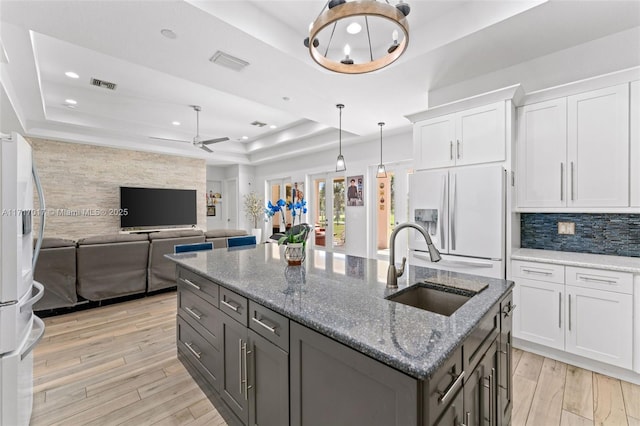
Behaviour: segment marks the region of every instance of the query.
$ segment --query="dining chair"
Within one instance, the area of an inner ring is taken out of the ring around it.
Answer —
[[[199,243],[183,244],[174,246],[174,253],[182,253],[198,251],[213,250],[213,242],[201,242]]]
[[[256,237],[252,235],[250,236],[244,236],[234,237],[228,238],[228,246],[229,248],[241,246],[252,245],[256,245]]]

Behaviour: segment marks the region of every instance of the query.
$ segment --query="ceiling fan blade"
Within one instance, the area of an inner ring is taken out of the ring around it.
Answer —
[[[213,151],[205,145],[196,145],[200,148],[210,153],[211,153],[215,152]]]
[[[151,136],[148,138],[158,140],[173,141],[182,142],[186,142],[188,143],[193,141],[175,139],[170,138],[166,138],[156,137]]]
[[[204,145],[212,144],[222,142],[227,141],[230,139],[227,137],[221,137],[223,138],[218,138],[202,141],[201,143]]]

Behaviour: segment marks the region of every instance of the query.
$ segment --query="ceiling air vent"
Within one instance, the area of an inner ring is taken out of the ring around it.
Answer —
[[[266,123],[261,122],[257,121],[253,121],[255,122],[249,123],[253,126],[259,127],[263,127],[266,126]]]
[[[115,90],[117,86],[115,83],[109,82],[102,80],[94,78],[91,78],[90,83],[91,85],[104,88],[111,90]]]
[[[240,71],[244,68],[250,63],[243,60],[220,51],[216,51],[210,59],[210,61],[218,65],[229,68],[235,71]]]

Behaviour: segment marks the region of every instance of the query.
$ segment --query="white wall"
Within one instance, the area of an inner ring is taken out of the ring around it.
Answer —
[[[493,72],[449,86],[430,90],[428,99],[430,108],[478,94],[520,83],[523,89],[527,93],[629,68],[640,65],[640,26],[601,38]]]
[[[358,256],[367,257],[367,250],[371,236],[367,234],[367,229],[372,229],[368,224],[371,210],[375,204],[370,198],[371,190],[371,185],[375,184],[375,176],[370,174],[370,167],[378,164],[380,160],[380,141],[379,137],[355,143],[343,142],[342,152],[345,158],[347,169],[344,176],[364,175],[365,193],[365,207],[346,207],[346,236],[345,253]],[[259,182],[262,188],[267,180],[290,177],[292,181],[305,181],[305,191],[310,191],[309,175],[331,172],[335,172],[335,164],[338,153],[338,145],[337,140],[334,148],[309,155],[301,156],[261,165],[255,167],[255,182]],[[406,128],[391,132],[388,136],[383,133],[383,162],[388,163],[412,159],[412,130],[408,123]]]

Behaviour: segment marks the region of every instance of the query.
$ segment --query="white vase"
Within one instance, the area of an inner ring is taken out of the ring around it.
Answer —
[[[259,244],[261,243],[262,235],[262,229],[258,228],[255,228],[251,230],[251,235],[254,235],[256,239],[256,243]]]
[[[304,243],[287,243],[285,251],[285,258],[289,265],[301,265],[305,257]]]

